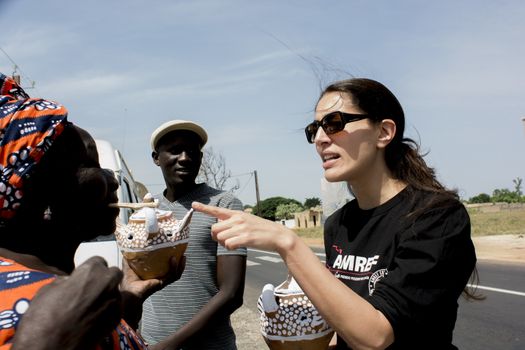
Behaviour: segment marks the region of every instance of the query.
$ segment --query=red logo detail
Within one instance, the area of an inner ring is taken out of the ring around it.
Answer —
[[[335,251],[340,254],[343,254],[343,249],[338,247],[337,245],[332,245],[332,249],[333,247]]]

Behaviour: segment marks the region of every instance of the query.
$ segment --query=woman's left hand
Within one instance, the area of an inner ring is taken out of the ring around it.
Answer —
[[[162,289],[165,286],[179,279],[184,271],[186,259],[184,255],[178,265],[174,256],[170,261],[172,267],[167,275],[160,279],[154,279],[142,280],[131,268],[124,258],[122,263],[124,276],[120,285],[120,290],[122,297],[123,310],[122,316],[132,328],[136,329],[141,318],[142,314],[142,304],[144,300],[157,291]]]
[[[165,286],[179,279],[183,273],[185,266],[186,258],[184,255],[178,265],[174,256],[170,261],[172,267],[167,275],[161,278],[142,280],[131,268],[125,259],[122,260],[122,270],[124,274],[120,287],[122,292],[126,292],[131,294],[143,301],[144,300],[154,293],[160,290]]]

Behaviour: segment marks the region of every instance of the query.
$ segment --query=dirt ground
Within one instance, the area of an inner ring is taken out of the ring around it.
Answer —
[[[525,235],[493,235],[491,236],[482,236],[473,238],[474,243],[478,260],[490,260],[503,262],[518,263],[525,264]]]
[[[525,268],[525,235],[497,235],[495,236],[486,236],[474,237],[473,239],[476,250],[478,261],[490,260],[500,263],[522,264]],[[251,310],[245,305],[236,311],[232,316],[232,326],[234,327],[237,337],[237,345],[239,350],[268,349],[259,332],[259,315]],[[307,240],[310,245],[322,246],[321,240]]]

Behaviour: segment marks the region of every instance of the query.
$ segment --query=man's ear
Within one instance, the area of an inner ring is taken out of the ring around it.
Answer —
[[[154,151],[151,154],[153,161],[157,166],[161,166],[160,165],[158,158],[158,152]]]
[[[392,141],[396,134],[396,125],[394,121],[390,119],[384,119],[380,122],[379,127],[379,133],[377,143],[378,148],[386,148],[387,145]]]

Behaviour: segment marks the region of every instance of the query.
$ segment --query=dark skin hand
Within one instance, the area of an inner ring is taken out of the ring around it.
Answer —
[[[169,274],[160,279],[141,280],[129,266],[125,259],[122,261],[124,276],[121,283],[120,290],[122,295],[123,313],[122,318],[134,329],[138,329],[138,323],[142,315],[142,302],[154,293],[160,290],[165,286],[178,280],[181,276],[184,270],[187,257],[183,256],[179,265],[174,256],[170,262],[171,266]]]
[[[170,273],[162,279],[141,280],[129,267],[127,263],[123,261],[123,273],[117,267],[107,267],[105,260],[100,257],[92,257],[73,271],[72,275],[58,277],[54,282],[42,288],[35,297],[21,321],[14,338],[13,350],[30,349],[38,350],[57,349],[93,349],[95,345],[101,343],[102,338],[113,331],[122,317],[131,327],[136,328],[141,315],[142,303],[146,298],[166,285],[179,279],[184,269],[185,263],[185,256],[178,266],[174,258]],[[40,339],[36,345],[34,339]]]
[[[42,288],[35,297],[20,323],[15,334],[12,350],[21,350],[25,349],[44,350],[52,349],[73,350],[93,349],[103,336],[109,334],[118,323],[121,317],[121,295],[119,291],[119,284],[122,278],[122,272],[116,267],[108,267],[103,258],[93,257],[73,271],[72,275],[65,277],[59,277],[52,283]]]
[[[200,332],[205,331],[206,327],[213,326],[213,322],[214,316],[221,314],[230,314],[242,305],[245,280],[246,257],[235,255],[225,255],[217,257],[217,279],[219,291],[192,319],[179,330],[157,344],[150,346],[151,350],[169,350],[178,349],[190,338],[199,336]]]

